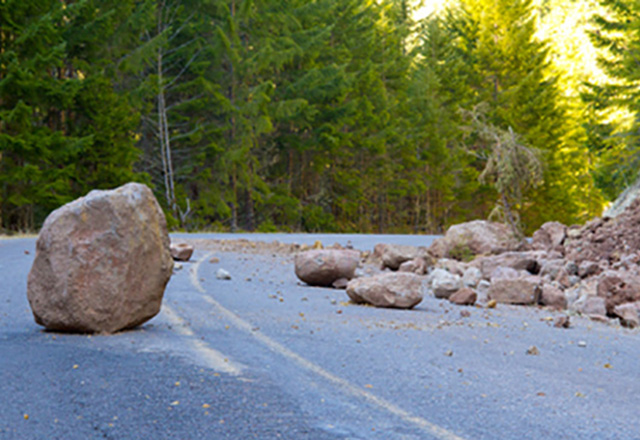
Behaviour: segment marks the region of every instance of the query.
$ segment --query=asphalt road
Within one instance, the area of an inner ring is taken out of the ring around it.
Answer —
[[[571,329],[555,329],[547,319],[557,315],[545,310],[500,306],[496,309],[460,308],[429,297],[412,311],[378,309],[349,304],[343,291],[303,286],[295,279],[291,256],[217,253],[218,263],[210,263],[211,254],[201,250],[172,277],[166,292],[162,313],[139,329],[110,336],[90,336],[46,332],[34,323],[26,298],[26,279],[35,251],[35,239],[0,240],[0,439],[479,439],[640,439],[640,347],[639,332],[574,317]],[[252,235],[252,239],[313,243],[318,238],[326,244],[351,242],[357,248],[370,249],[378,242],[424,244],[425,237]],[[232,280],[217,280],[214,273],[221,267],[232,273]],[[539,355],[526,354],[531,345],[538,349]],[[462,309],[470,311],[470,318],[459,315]]]

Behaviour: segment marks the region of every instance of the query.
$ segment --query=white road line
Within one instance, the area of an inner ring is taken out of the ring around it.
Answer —
[[[203,299],[216,308],[217,312],[223,315],[237,328],[249,334],[273,351],[293,361],[302,367],[338,386],[343,392],[362,399],[388,412],[417,427],[435,437],[442,440],[466,440],[452,432],[421,417],[413,415],[407,411],[388,401],[360,388],[346,380],[333,374],[289,349],[266,335],[231,311],[227,309],[206,293],[198,278],[198,271],[201,263],[214,253],[208,253],[193,266],[190,273],[192,284],[202,295]]]
[[[236,376],[242,374],[242,367],[236,363],[231,361],[220,352],[210,347],[205,341],[198,339],[194,332],[190,329],[182,318],[170,307],[165,304],[162,307],[163,314],[172,325],[174,330],[179,334],[187,338],[192,347],[193,351],[201,358],[208,367],[218,372]]]

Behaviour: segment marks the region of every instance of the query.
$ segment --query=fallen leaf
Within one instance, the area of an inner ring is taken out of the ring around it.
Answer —
[[[495,300],[491,300],[487,303],[486,308],[492,309],[497,307],[497,301]]]
[[[177,401],[173,401],[170,405],[172,406],[176,406],[179,405],[179,401],[175,400]]]
[[[370,389],[373,388],[373,385],[369,384],[366,384],[365,387],[366,388]]]
[[[612,369],[613,368],[611,364],[609,363],[605,363],[604,366],[604,368],[608,369]]]
[[[178,381],[176,381],[174,385],[176,386],[180,386],[180,382]]]
[[[74,369],[78,369],[79,367],[79,365],[78,364],[74,364],[72,368]]]
[[[202,405],[202,408],[206,409],[210,408],[210,405],[205,403],[205,404]]]
[[[25,419],[23,420],[27,420],[29,419],[29,415],[28,414],[24,414],[23,418]]]
[[[542,392],[538,392],[537,395],[538,396],[546,396],[546,393]]]

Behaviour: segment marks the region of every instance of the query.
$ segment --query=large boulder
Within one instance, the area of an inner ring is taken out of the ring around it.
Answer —
[[[335,281],[341,279],[351,280],[355,276],[355,272],[360,259],[360,252],[353,250],[320,249],[303,252],[296,255],[294,260],[296,276],[302,281],[310,285],[326,287],[332,286]]]
[[[508,251],[518,250],[524,245],[511,231],[508,226],[499,223],[482,220],[476,220],[470,222],[454,225],[449,228],[444,237],[435,240],[429,250],[431,254],[438,258],[446,257],[461,260],[468,260],[477,255],[488,254],[496,254]]]
[[[28,277],[27,296],[36,322],[51,330],[112,333],[120,330],[136,327],[159,313],[165,287],[172,273],[173,263],[169,248],[170,244],[164,215],[150,189],[142,184],[130,183],[114,190],[106,191],[95,191],[56,210],[47,217],[37,241],[35,259]]]
[[[349,282],[346,292],[351,300],[356,303],[367,303],[378,307],[410,309],[421,302],[423,298],[423,278],[417,275],[408,273],[384,273],[371,277],[367,277],[355,279]]]

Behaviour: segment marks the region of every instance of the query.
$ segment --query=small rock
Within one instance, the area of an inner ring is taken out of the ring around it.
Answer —
[[[179,263],[174,263],[174,271],[179,271],[183,269],[183,265]]]
[[[582,347],[583,348],[587,346],[587,345],[586,341],[578,341],[577,345],[578,347]]]
[[[570,320],[569,316],[563,316],[556,318],[556,319],[554,323],[554,327],[559,328],[569,328],[570,326]]]
[[[460,310],[460,315],[462,318],[466,318],[471,316],[471,315],[470,311],[466,310],[462,310],[461,312]]]
[[[446,355],[444,356],[451,357],[453,356],[453,351],[451,350],[447,350],[444,354]]]
[[[338,289],[346,289],[347,286],[349,282],[350,281],[346,278],[339,278],[332,283],[332,287]]]
[[[454,304],[461,305],[474,305],[477,299],[477,295],[475,291],[467,287],[463,287],[465,288],[460,289],[449,297],[449,301]]]
[[[216,264],[220,262],[220,259],[216,257],[212,257],[209,261],[209,263]]]
[[[455,292],[462,288],[462,280],[460,276],[451,273],[443,269],[437,268],[430,274],[431,282],[431,287],[436,298],[446,299]]]
[[[231,274],[227,271],[225,269],[219,268],[216,274],[216,278],[222,280],[231,280]]]
[[[490,308],[491,309],[496,308],[497,304],[497,301],[492,299],[491,301],[490,299],[486,305],[486,308]]]
[[[191,257],[194,251],[194,247],[186,243],[170,243],[170,250],[173,260],[178,261],[188,261]]]
[[[526,354],[529,355],[539,355],[540,353],[539,349],[535,346],[532,346],[528,348]]]
[[[463,277],[463,284],[468,287],[476,287],[480,282],[482,278],[482,272],[476,267],[470,267],[465,270]]]

